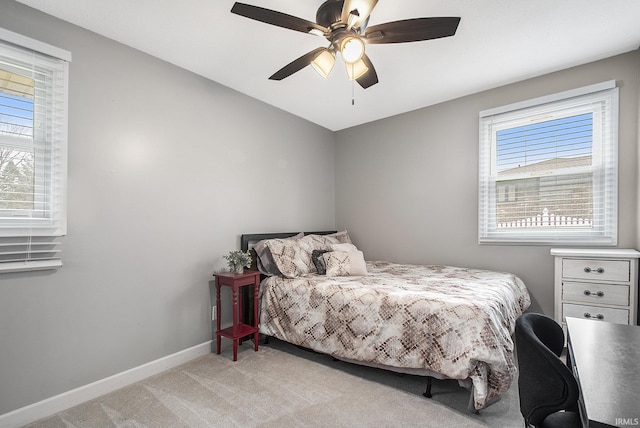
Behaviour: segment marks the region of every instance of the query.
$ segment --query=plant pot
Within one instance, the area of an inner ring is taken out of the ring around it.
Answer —
[[[232,272],[235,274],[242,274],[244,271],[244,267],[241,265],[235,265],[233,268]]]

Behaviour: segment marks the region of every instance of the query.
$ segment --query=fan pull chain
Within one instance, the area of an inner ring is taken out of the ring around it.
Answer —
[[[352,106],[356,105],[355,104],[355,80],[356,79],[352,80]],[[354,74],[354,63],[350,64],[352,68],[352,77]]]
[[[355,104],[354,86],[354,82],[352,80],[352,106],[356,105]]]

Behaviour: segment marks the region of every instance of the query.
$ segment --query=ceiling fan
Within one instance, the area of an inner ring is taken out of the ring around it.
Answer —
[[[289,63],[270,77],[271,80],[281,80],[310,65],[322,76],[326,78],[334,67],[336,54],[340,52],[350,80],[356,80],[359,85],[365,89],[378,83],[378,76],[372,63],[365,52],[365,44],[401,43],[428,40],[452,36],[456,33],[461,17],[440,17],[418,18],[395,21],[367,27],[369,17],[378,0],[326,0],[317,10],[315,23],[307,20],[276,11],[252,5],[236,2],[231,10],[232,13],[269,24],[301,32],[324,36],[329,42],[329,47],[319,47]]]

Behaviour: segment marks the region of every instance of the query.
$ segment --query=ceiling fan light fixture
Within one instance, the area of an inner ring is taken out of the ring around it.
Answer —
[[[341,15],[342,21],[348,25],[348,28],[362,28],[366,23],[370,15],[378,0],[343,0],[342,17]]]
[[[405,19],[369,26],[369,18],[379,0],[324,0],[316,12],[316,22],[294,16],[274,10],[239,2],[234,3],[231,13],[278,27],[309,34],[320,35],[330,43],[314,49],[290,62],[272,75],[268,79],[280,81],[312,64],[314,69],[323,77],[327,77],[335,65],[336,53],[340,52],[343,61],[347,67],[349,78],[356,81],[364,90],[379,82],[375,67],[365,52],[365,44],[393,44],[424,41],[454,36],[462,18],[453,16],[415,18]]]
[[[357,10],[352,10],[349,14],[347,24],[347,28],[351,28],[355,26],[359,21],[360,16]]]
[[[365,50],[364,42],[359,37],[349,36],[343,39],[340,45],[340,49],[343,59],[347,63],[352,64],[362,60]]]
[[[350,80],[355,80],[361,77],[366,73],[367,73],[369,69],[365,63],[361,58],[360,60],[354,63],[349,63],[345,64],[346,66],[348,76]]]
[[[329,49],[325,49],[312,60],[311,64],[314,69],[318,74],[324,78],[327,78],[334,66],[335,62],[335,57],[333,53]]]

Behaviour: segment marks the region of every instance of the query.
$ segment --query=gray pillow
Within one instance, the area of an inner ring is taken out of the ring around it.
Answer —
[[[325,275],[326,273],[326,266],[323,254],[324,254],[330,251],[328,250],[313,250],[312,255],[312,260],[316,268],[318,274],[321,275]]]

